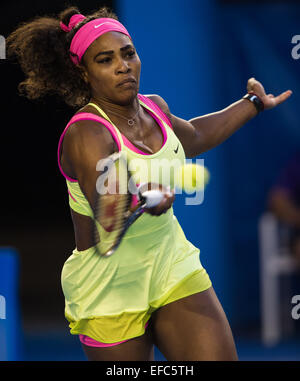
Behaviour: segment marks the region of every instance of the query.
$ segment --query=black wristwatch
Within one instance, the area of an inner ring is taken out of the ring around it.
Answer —
[[[248,93],[241,99],[246,99],[253,103],[256,108],[258,113],[262,112],[264,109],[264,105],[260,98],[255,94],[253,93]]]

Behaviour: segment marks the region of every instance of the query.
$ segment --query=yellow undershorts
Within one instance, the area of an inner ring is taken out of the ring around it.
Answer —
[[[205,269],[201,268],[188,275],[161,298],[151,303],[151,305],[148,310],[137,312],[125,312],[119,315],[99,317],[84,319],[77,322],[73,321],[71,317],[66,316],[70,323],[71,334],[80,334],[88,336],[93,339],[105,343],[115,343],[123,341],[143,335],[145,332],[145,325],[150,318],[152,313],[159,308],[180,299],[206,290],[211,287],[212,284],[208,275]]]

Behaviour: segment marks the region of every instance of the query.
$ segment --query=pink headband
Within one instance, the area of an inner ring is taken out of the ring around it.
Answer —
[[[89,22],[84,25],[77,31],[72,40],[70,48],[71,58],[74,64],[79,64],[85,52],[92,43],[94,41],[103,34],[108,32],[115,31],[120,32],[126,35],[131,38],[128,32],[124,26],[118,21],[114,19],[110,18],[99,18]],[[71,31],[75,26],[85,18],[82,14],[76,14],[71,17],[68,27],[60,21],[61,30],[62,29],[67,32]]]

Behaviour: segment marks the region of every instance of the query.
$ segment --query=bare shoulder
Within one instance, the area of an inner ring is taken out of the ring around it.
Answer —
[[[146,94],[143,96],[145,96],[150,99],[157,104],[166,115],[171,119],[171,113],[168,105],[166,101],[160,96],[156,94]]]
[[[106,127],[102,125],[98,122],[91,120],[81,120],[74,123],[69,127],[64,139],[64,146],[76,147],[83,149],[90,147],[96,144],[100,144],[102,146],[109,146],[113,145],[114,141],[111,134]]]
[[[65,135],[63,143],[63,154],[66,161],[71,163],[78,159],[78,160],[93,156],[96,158],[100,156],[107,156],[116,151],[117,150],[117,146],[111,134],[106,127],[97,121],[89,120],[80,120],[70,125]]]
[[[111,134],[107,128],[99,122],[94,120],[90,120],[81,120],[76,122],[72,124],[68,130],[70,139],[75,140],[81,140],[79,141],[85,140],[96,139],[100,139],[106,144],[112,144],[114,141]],[[101,116],[95,108],[89,105],[86,105],[75,113],[74,116],[80,113],[86,113],[93,114],[97,116]]]

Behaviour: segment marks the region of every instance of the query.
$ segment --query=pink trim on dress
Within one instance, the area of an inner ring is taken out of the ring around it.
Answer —
[[[116,142],[120,152],[121,146],[118,135],[115,129],[112,124],[105,119],[95,114],[89,113],[78,113],[71,118],[60,137],[58,145],[57,157],[58,159],[58,165],[61,173],[68,181],[73,182],[77,182],[77,180],[72,178],[65,174],[61,166],[60,161],[60,155],[62,143],[65,135],[70,125],[80,120],[91,120],[96,121],[104,125],[109,131]],[[165,121],[170,128],[173,128],[169,118],[166,115],[155,102],[141,94],[138,94],[139,99],[143,102],[150,108],[154,109],[161,119]],[[161,148],[162,149],[166,142],[167,138],[167,133],[164,125],[158,117],[150,110],[146,109],[146,110],[156,121],[160,127],[162,131],[163,135],[163,144]],[[151,155],[140,150],[136,147],[122,134],[121,135],[124,143],[128,148],[137,153],[143,155]]]
[[[119,151],[121,150],[121,146],[118,135],[117,134],[114,127],[105,119],[97,115],[90,113],[79,113],[75,115],[74,115],[69,122],[65,128],[59,139],[57,155],[58,160],[58,164],[60,171],[62,174],[68,181],[73,182],[77,182],[77,180],[75,179],[70,178],[69,176],[65,174],[61,166],[60,161],[60,155],[63,139],[70,125],[80,120],[91,120],[96,121],[104,125],[109,131],[116,142],[118,147]]]
[[[126,340],[114,343],[105,343],[99,342],[85,335],[83,335],[79,334],[79,338],[80,342],[88,346],[95,347],[110,347],[115,346],[128,341],[129,340]]]
[[[161,148],[163,147],[167,139],[167,133],[165,127],[161,121],[154,113],[147,109],[146,111],[149,113],[151,113],[152,117],[154,118],[161,128],[163,135],[163,144]]]
[[[68,193],[71,198],[72,198],[74,202],[76,202],[78,201],[74,198],[68,188]]]
[[[149,154],[144,152],[140,150],[136,147],[122,134],[122,138],[124,143],[126,147],[135,152],[142,155],[149,155]]]
[[[141,94],[138,94],[139,99],[143,102],[149,107],[153,109],[168,125],[172,130],[172,124],[170,120],[167,116],[155,102],[149,98]]]
[[[114,343],[105,343],[97,341],[85,335],[79,334],[79,338],[80,342],[88,346],[97,347],[108,347],[115,346],[128,341],[129,340],[126,340]],[[145,329],[146,329],[149,323],[149,320],[145,325]]]
[[[166,142],[167,138],[167,133],[165,127],[161,121],[152,111],[145,108],[146,112],[148,112],[154,118],[161,129],[163,136],[163,143],[161,148],[159,149],[162,149]],[[123,134],[121,134],[122,136],[123,141],[126,147],[135,152],[142,155],[151,155],[151,154],[143,152],[132,144]],[[139,98],[146,104],[147,104],[147,102],[142,99],[141,98],[139,94]],[[163,120],[164,119],[165,119],[162,114],[162,110],[160,113]],[[153,105],[155,104],[152,101]],[[150,105],[148,104],[149,106],[150,108]],[[155,108],[154,105],[153,108]]]

